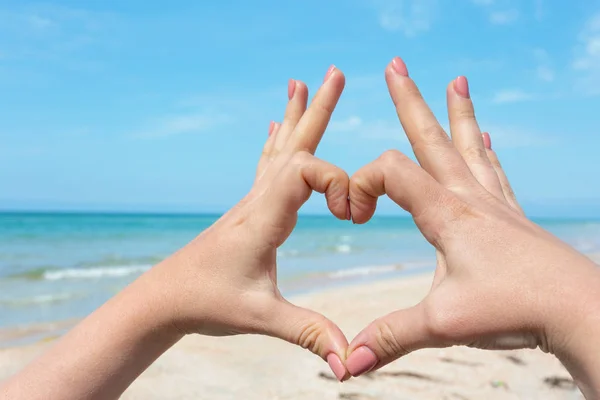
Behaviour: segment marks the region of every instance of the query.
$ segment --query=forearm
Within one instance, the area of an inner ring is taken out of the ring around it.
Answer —
[[[568,295],[563,296],[562,319],[557,311],[556,315],[561,326],[557,329],[565,329],[558,337],[564,338],[557,343],[555,353],[568,370],[587,399],[600,399],[600,270],[594,265],[589,264],[587,273],[579,277],[579,283],[571,286],[570,290],[572,297]],[[574,268],[573,275],[578,274]]]
[[[170,323],[167,307],[168,302],[159,286],[156,277],[161,271],[151,270],[128,287],[84,320],[48,351],[21,372],[5,383],[0,390],[0,394],[3,399],[74,399],[117,399],[137,377],[162,354],[179,340],[182,336]]]
[[[577,336],[582,338],[571,343],[567,351],[559,352],[558,357],[565,366],[586,398],[590,400],[600,399],[600,321],[596,321],[594,326],[590,325],[589,328],[580,331]]]

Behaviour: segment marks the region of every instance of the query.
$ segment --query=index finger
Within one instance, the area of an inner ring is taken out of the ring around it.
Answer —
[[[406,66],[400,58],[396,57],[387,68],[385,74],[388,87],[400,121],[412,146],[414,153],[422,167],[435,179],[447,187],[452,187],[460,185],[473,178],[464,161],[426,103],[413,80],[409,78]]]
[[[286,150],[290,152],[305,151],[314,154],[319,144],[343,90],[345,83],[345,78],[342,72],[334,66],[331,66],[326,75],[323,84],[315,96],[308,109],[297,124],[296,128],[286,144]]]

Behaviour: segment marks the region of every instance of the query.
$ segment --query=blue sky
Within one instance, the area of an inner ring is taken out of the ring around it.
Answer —
[[[489,131],[520,200],[531,215],[600,216],[600,131],[600,6],[595,1],[505,0],[367,0],[282,2],[274,1],[167,2],[133,0],[57,1],[50,3],[0,0],[0,208],[150,211],[223,211],[239,200],[249,188],[270,120],[280,120],[287,98],[287,79],[303,79],[314,93],[329,65],[333,63],[346,73],[348,86],[317,154],[352,173],[390,147],[411,152],[387,94],[382,71],[394,55],[402,56],[440,121],[446,126],[445,85],[459,74],[468,76],[481,127]],[[316,197],[303,209],[307,212],[324,212],[324,199]],[[381,213],[397,212],[390,202],[382,203]]]

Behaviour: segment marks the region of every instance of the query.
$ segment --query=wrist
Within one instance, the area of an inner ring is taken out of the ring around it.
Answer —
[[[552,318],[552,322],[546,332],[550,351],[554,353],[567,369],[587,398],[600,398],[600,334],[600,293],[598,289],[600,285],[600,272],[594,264],[590,262],[587,269],[581,271],[573,268],[572,275],[567,283],[566,291],[559,296],[555,296],[558,304],[555,310],[549,310],[549,314]]]

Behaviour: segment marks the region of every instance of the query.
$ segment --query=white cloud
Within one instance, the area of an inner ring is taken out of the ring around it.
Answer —
[[[329,125],[329,129],[333,131],[340,132],[351,132],[356,130],[362,126],[363,122],[361,118],[357,116],[351,116],[346,119],[339,121],[332,121]]]
[[[482,130],[489,132],[492,138],[493,148],[511,148],[534,147],[550,146],[555,145],[559,141],[557,137],[550,134],[543,134],[526,128],[511,126],[505,126],[492,124],[480,123]]]
[[[546,82],[552,82],[555,78],[555,74],[553,69],[551,66],[551,62],[550,58],[548,54],[544,49],[539,48],[534,50],[534,57],[537,63],[536,72],[536,77],[540,80]]]
[[[406,36],[411,37],[430,29],[436,14],[437,4],[437,0],[375,0],[373,3],[376,8],[378,13],[379,23],[382,28],[389,31],[402,31]]]
[[[491,12],[489,18],[491,23],[497,25],[505,25],[510,24],[514,22],[518,19],[519,15],[518,10],[514,9],[510,9],[508,10]]]
[[[353,115],[341,120],[332,121],[328,129],[333,132],[346,133],[344,134],[352,133],[361,138],[368,139],[391,140],[401,142],[403,145],[410,146],[407,138],[400,124],[397,120],[381,120],[365,121],[360,117]],[[504,126],[483,121],[479,124],[484,131],[489,131],[492,137],[494,148],[505,148],[536,147],[553,145],[557,143],[558,139],[554,136],[547,134],[541,134],[532,130],[513,126]],[[442,128],[450,135],[450,130],[448,125],[442,125]]]
[[[169,116],[153,122],[150,128],[147,128],[133,135],[139,138],[157,138],[183,134],[201,133],[219,126],[230,123],[233,119],[223,114],[196,113],[198,114],[177,115]]]
[[[575,49],[576,57],[572,64],[573,69],[579,74],[576,83],[577,89],[589,95],[600,95],[600,13],[597,13],[588,20],[581,32]]]
[[[366,121],[355,115],[353,115],[341,120],[335,120],[331,122],[328,129],[332,132],[353,133],[360,137],[370,139],[393,140],[408,142],[399,122],[396,120],[376,120]]]
[[[536,74],[538,78],[539,79],[546,82],[550,82],[554,81],[555,77],[554,71],[548,67],[547,66],[539,65],[536,70]]]
[[[536,96],[530,93],[524,91],[520,89],[507,89],[499,91],[495,94],[492,100],[495,103],[500,104],[520,102],[535,100]]]

